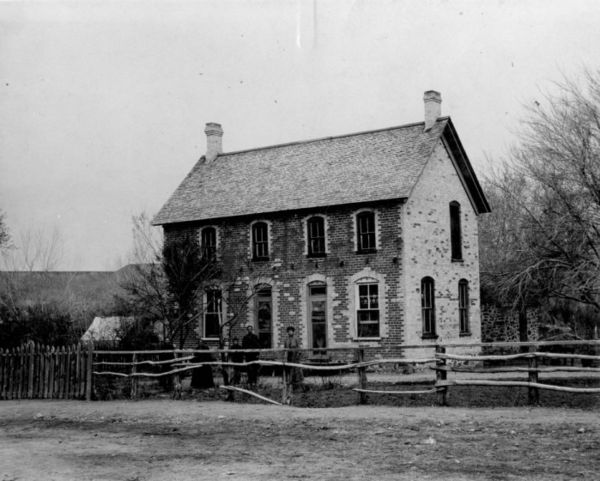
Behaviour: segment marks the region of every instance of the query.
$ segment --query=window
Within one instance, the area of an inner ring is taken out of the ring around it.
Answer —
[[[252,254],[253,260],[268,260],[269,258],[268,226],[267,222],[257,222],[252,225]]]
[[[450,226],[451,248],[451,254],[452,260],[462,260],[462,249],[461,226],[461,220],[460,205],[457,201],[450,202]]]
[[[431,338],[436,337],[435,314],[435,291],[434,280],[430,277],[426,277],[421,280],[421,294],[422,314],[423,332],[422,336],[425,338]]]
[[[213,227],[206,227],[202,229],[200,243],[201,241],[201,254],[204,259],[209,260],[214,260],[216,257],[216,250],[217,246],[216,235],[216,229]]]
[[[359,299],[357,313],[357,330],[359,338],[363,338],[380,337],[379,327],[380,314],[379,305],[379,285],[375,283],[364,284],[358,284],[358,297]]]
[[[256,296],[256,315],[259,341],[262,348],[272,348],[272,328],[273,324],[272,313],[272,292],[270,286],[260,286],[257,291]]]
[[[376,249],[375,217],[374,212],[361,212],[356,216],[357,238],[357,252],[374,252]]]
[[[458,302],[459,318],[460,334],[465,335],[470,333],[469,318],[469,294],[468,281],[464,279],[461,279],[458,284]]]
[[[307,240],[308,248],[308,257],[321,257],[326,255],[325,238],[325,223],[323,217],[315,216],[307,220],[307,232],[308,236]]]
[[[206,290],[204,317],[204,338],[219,338],[222,310],[222,299],[221,290],[213,288]]]

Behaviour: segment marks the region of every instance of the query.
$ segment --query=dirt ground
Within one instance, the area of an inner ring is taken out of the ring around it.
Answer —
[[[0,404],[0,481],[35,480],[129,480],[290,480],[294,479],[357,480],[534,480],[597,479],[600,462],[600,416],[593,410],[534,408],[448,408],[426,407],[354,406],[329,409],[317,409],[219,402],[148,400],[144,401],[81,402],[77,401],[5,401]]]

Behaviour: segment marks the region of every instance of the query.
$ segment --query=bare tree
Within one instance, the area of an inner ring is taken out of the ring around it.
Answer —
[[[0,209],[0,251],[8,247],[10,241],[10,237],[8,228],[5,221],[5,215]]]
[[[16,240],[16,245],[7,246],[2,253],[2,270],[34,272],[34,271],[45,272],[55,270],[58,268],[64,257],[64,239],[58,226],[54,226],[48,229],[43,227],[37,228],[31,228],[21,231]]]
[[[223,312],[218,334],[220,348],[226,347],[227,340],[231,337],[231,332],[243,319],[249,302],[255,294],[255,290],[242,281],[240,277],[231,273],[239,272],[235,267],[242,261],[235,259],[203,255],[197,240],[192,236],[174,239],[163,245],[162,238],[151,225],[148,215],[142,214],[133,218],[134,247],[131,258],[132,263],[122,270],[121,285],[127,293],[125,301],[134,315],[161,326],[162,336],[166,342],[180,348],[184,346],[190,335],[200,324],[205,312],[205,304],[201,301],[207,290],[218,289],[226,301],[227,313]]]
[[[493,176],[486,182],[494,213],[482,221],[482,284],[496,290],[500,297],[517,305],[526,305],[544,299],[587,305],[600,312],[600,72],[587,72],[583,86],[567,79],[557,86],[558,93],[546,96],[544,106],[536,101],[521,124],[519,144],[513,148],[503,170]]]
[[[1,273],[0,300],[8,308],[13,310],[25,302],[35,302],[42,303],[46,301],[42,296],[42,292],[34,293],[29,284],[33,279],[32,275],[44,276],[48,272],[56,269],[63,257],[63,248],[64,244],[62,235],[57,226],[50,229],[41,228],[25,230],[19,233],[15,245],[11,244],[4,249],[0,250],[0,269]],[[33,298],[23,299],[27,296],[34,296]]]

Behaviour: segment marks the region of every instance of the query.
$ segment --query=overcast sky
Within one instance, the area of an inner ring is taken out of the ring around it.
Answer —
[[[60,269],[99,270],[119,268],[131,246],[131,216],[144,211],[153,216],[205,150],[204,123],[219,122],[224,127],[223,150],[229,151],[392,126],[423,120],[423,91],[434,88],[442,93],[442,114],[451,116],[477,173],[482,176],[489,168],[485,157],[500,158],[512,141],[525,104],[532,102],[564,75],[579,76],[583,67],[600,68],[600,4],[597,0],[433,1],[281,1],[218,1],[186,2],[0,2],[0,204],[15,242],[24,229],[58,227],[65,240],[65,255]]]

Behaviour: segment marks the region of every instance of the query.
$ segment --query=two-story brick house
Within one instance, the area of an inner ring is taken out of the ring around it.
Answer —
[[[239,295],[254,292],[244,316],[255,327],[265,347],[281,347],[286,326],[294,325],[305,347],[340,347],[366,343],[389,350],[400,344],[433,344],[440,341],[480,342],[479,274],[477,217],[490,209],[450,118],[440,116],[441,95],[431,90],[425,93],[425,121],[396,127],[228,153],[222,153],[222,126],[212,123],[206,124],[207,150],[157,215],[153,223],[164,227],[165,241],[185,235],[218,259],[236,259],[225,266],[226,273],[238,279]],[[203,296],[199,333],[209,341],[217,336],[219,323],[228,316],[228,303],[216,282]]]

